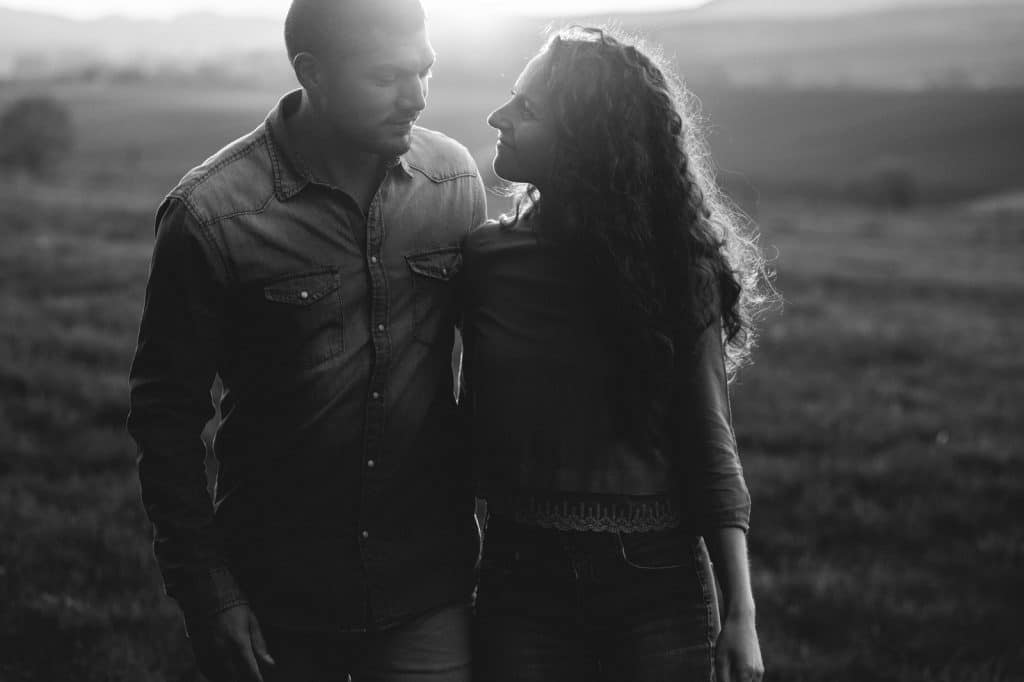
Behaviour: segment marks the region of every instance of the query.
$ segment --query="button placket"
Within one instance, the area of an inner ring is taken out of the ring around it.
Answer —
[[[365,413],[364,440],[364,476],[369,477],[371,471],[376,468],[381,456],[384,440],[385,406],[383,397],[387,381],[387,369],[390,363],[391,344],[387,329],[389,310],[387,275],[381,255],[385,227],[381,221],[380,200],[389,180],[385,179],[374,198],[366,217],[366,248],[370,285],[370,307],[373,355]],[[376,494],[368,477],[362,486],[363,509],[361,523],[365,524],[360,532],[361,541],[369,541],[371,521],[374,517],[373,503]]]

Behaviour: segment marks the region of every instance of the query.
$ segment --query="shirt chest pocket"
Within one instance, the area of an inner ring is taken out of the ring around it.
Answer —
[[[340,275],[335,269],[321,271],[291,275],[264,282],[261,288],[258,305],[261,312],[255,331],[254,339],[262,349],[265,360],[269,365],[296,368],[313,368],[344,351],[344,332]]]
[[[411,271],[414,320],[414,336],[418,341],[430,345],[447,338],[447,331],[454,327],[457,313],[456,300],[456,278],[462,267],[461,247],[453,246],[406,255],[406,261]]]

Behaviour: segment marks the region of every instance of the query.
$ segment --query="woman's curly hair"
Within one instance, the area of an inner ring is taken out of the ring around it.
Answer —
[[[558,143],[550,180],[543,193],[528,184],[514,190],[515,211],[507,223],[529,214],[541,235],[583,254],[593,269],[595,285],[611,304],[605,327],[618,356],[623,359],[616,389],[631,425],[647,431],[664,407],[658,390],[688,347],[692,349],[699,333],[720,319],[729,377],[748,362],[755,338],[754,321],[773,293],[751,223],[720,194],[692,104],[692,96],[657,54],[635,39],[608,28],[573,27],[555,33],[542,49],[549,110],[557,128]]]

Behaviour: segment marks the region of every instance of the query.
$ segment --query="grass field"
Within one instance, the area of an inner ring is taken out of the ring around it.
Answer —
[[[786,302],[783,312],[765,320],[761,349],[734,389],[736,423],[754,504],[751,546],[761,637],[770,680],[1005,682],[1024,679],[1018,616],[1024,561],[1024,425],[1020,422],[1024,382],[1024,212],[1013,208],[980,212],[959,204],[925,205],[907,213],[887,213],[855,205],[764,194],[754,208]],[[133,445],[122,429],[127,401],[126,379],[140,312],[152,235],[151,213],[161,193],[187,166],[262,117],[269,101],[255,95],[212,110],[184,100],[148,100],[148,120],[117,119],[117,101],[95,91],[80,115],[91,124],[64,178],[52,185],[7,181],[0,184],[0,680],[149,682],[197,679],[173,604],[163,598],[149,545],[149,527],[137,498]],[[182,124],[201,132],[183,141]]]

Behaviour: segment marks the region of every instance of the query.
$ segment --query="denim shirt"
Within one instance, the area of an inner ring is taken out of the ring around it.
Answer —
[[[260,128],[234,142],[188,173],[161,204],[137,352],[132,366],[129,429],[138,444],[142,497],[155,529],[155,550],[168,593],[180,603],[187,619],[209,615],[239,603],[252,603],[260,620],[286,627],[334,631],[359,631],[387,625],[436,606],[470,599],[478,541],[464,439],[453,396],[452,355],[456,305],[453,288],[462,263],[460,239],[485,218],[485,194],[475,163],[464,147],[439,133],[416,127],[411,149],[390,164],[365,216],[350,195],[314,180],[294,152],[283,121],[298,106],[300,91],[285,96]],[[218,374],[223,385],[214,449],[219,465],[214,501],[207,493],[201,432],[213,414],[210,385]]]

